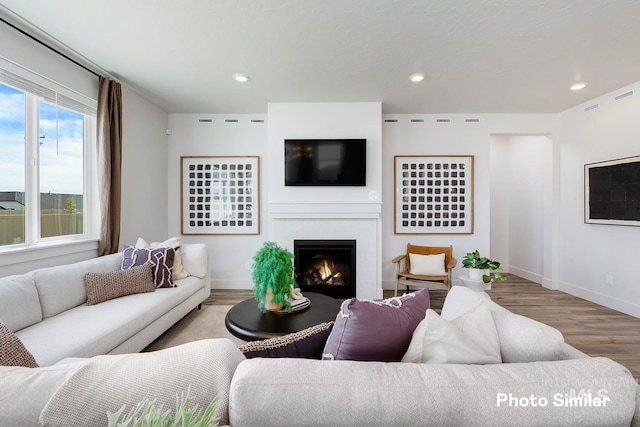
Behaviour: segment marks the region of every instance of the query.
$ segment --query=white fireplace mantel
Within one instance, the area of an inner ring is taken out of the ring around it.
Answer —
[[[308,203],[270,203],[268,212],[269,222],[269,238],[282,246],[293,249],[293,242],[297,239],[356,239],[356,297],[367,299],[378,299],[382,297],[380,259],[381,259],[380,228],[381,203]]]
[[[381,211],[381,203],[328,203],[321,202],[317,203],[271,203],[268,205],[269,211],[269,217],[273,219],[278,218],[329,218],[333,219],[346,218],[379,219]]]

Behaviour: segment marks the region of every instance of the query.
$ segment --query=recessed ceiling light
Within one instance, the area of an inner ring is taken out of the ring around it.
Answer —
[[[409,76],[409,80],[412,82],[417,83],[423,81],[425,78],[425,74],[421,73],[416,73]]]
[[[577,91],[583,89],[587,86],[587,83],[583,82],[576,82],[578,83],[574,83],[568,87],[572,91]]]
[[[235,81],[243,83],[248,81],[249,79],[250,78],[246,75],[237,73],[232,76]]]

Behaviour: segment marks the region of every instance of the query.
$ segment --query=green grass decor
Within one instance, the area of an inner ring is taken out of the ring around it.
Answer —
[[[125,414],[126,405],[123,405],[116,413],[107,412],[108,422],[109,427],[218,427],[219,418],[215,416],[218,404],[218,396],[216,396],[208,406],[203,409],[197,404],[192,404],[192,398],[189,391],[185,393],[182,393],[177,396],[175,414],[173,415],[170,410],[165,410],[162,404],[157,405],[155,400],[146,399],[138,403],[135,407]]]
[[[274,242],[265,242],[261,248],[255,255],[253,259],[252,274],[254,296],[258,302],[258,307],[262,313],[267,311],[266,305],[270,302],[267,297],[269,289],[273,295],[272,301],[290,312],[291,306],[288,298],[295,283],[294,267],[293,262],[293,254],[286,249],[279,246]]]

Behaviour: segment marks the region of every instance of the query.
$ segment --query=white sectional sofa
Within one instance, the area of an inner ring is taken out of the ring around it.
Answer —
[[[103,273],[120,270],[123,256],[121,252],[77,263],[35,270],[22,275],[15,275],[0,279],[0,321],[15,333],[40,366],[49,366],[69,357],[86,358],[99,355],[139,352],[179,320],[205,300],[210,294],[208,251],[204,244],[184,244],[180,248],[185,269],[191,275],[175,282],[177,286],[170,288],[159,288],[152,292],[129,295],[92,305],[86,305],[87,297],[84,276],[87,272]]]
[[[107,425],[106,411],[114,412],[124,404],[130,408],[146,397],[156,398],[169,411],[175,406],[175,394],[190,389],[199,405],[205,406],[217,395],[219,400],[218,413],[221,423],[233,426],[419,426],[640,426],[640,390],[630,372],[623,366],[607,358],[590,358],[556,338],[562,335],[545,325],[499,310],[494,311],[501,353],[522,360],[488,365],[466,364],[380,362],[283,358],[247,358],[229,339],[207,339],[154,352],[96,357],[72,364],[59,364],[44,368],[0,367],[0,425],[37,425],[75,427]],[[488,300],[454,288],[447,297],[443,313],[454,316]],[[534,361],[535,348],[558,351],[554,360]],[[516,335],[525,328],[539,331],[524,338]]]

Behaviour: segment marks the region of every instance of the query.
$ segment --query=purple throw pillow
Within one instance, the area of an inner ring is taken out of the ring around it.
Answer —
[[[153,280],[157,288],[176,287],[172,280],[172,275],[173,265],[176,249],[172,248],[158,248],[150,249],[127,246],[123,248],[123,257],[121,269],[126,270],[136,266],[141,266],[147,262],[152,264],[152,270]]]
[[[323,359],[328,360],[391,361],[401,361],[408,348],[414,331],[417,326],[425,317],[426,311],[430,306],[430,298],[427,288],[415,292],[381,301],[361,300],[354,298],[344,301],[338,314],[333,328],[323,351]]]

